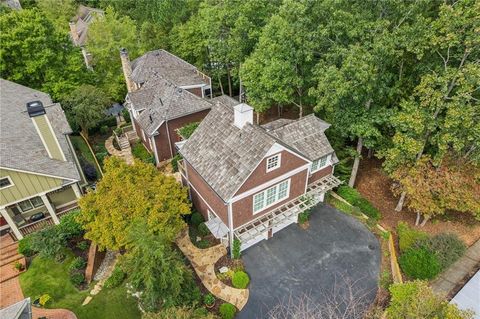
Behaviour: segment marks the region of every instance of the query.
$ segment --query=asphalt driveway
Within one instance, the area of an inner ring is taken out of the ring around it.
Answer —
[[[310,227],[306,230],[301,229],[297,224],[293,224],[275,234],[271,239],[263,241],[248,249],[243,254],[243,259],[251,279],[249,301],[236,318],[245,319],[267,318],[267,313],[280,305],[303,305],[313,311],[319,311],[318,307],[329,307],[334,303],[342,304],[341,309],[345,308],[345,300],[357,299],[364,303],[371,303],[375,296],[378,282],[380,263],[380,250],[378,240],[366,227],[353,217],[346,215],[327,205],[321,204],[314,209],[310,221]],[[291,318],[286,315],[277,318]],[[349,295],[347,287],[352,288]]]

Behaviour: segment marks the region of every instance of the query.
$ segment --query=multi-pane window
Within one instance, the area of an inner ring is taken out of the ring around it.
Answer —
[[[34,208],[40,207],[44,205],[44,204],[41,198],[39,197],[33,197],[33,198],[17,203],[17,207],[19,207],[22,212],[28,211],[33,209]]]
[[[327,156],[325,156],[312,162],[311,169],[311,173],[317,171],[325,166],[327,161]]]
[[[277,154],[277,155],[270,157],[267,160],[267,165],[266,169],[268,173],[269,172],[279,167],[280,167],[280,163],[281,159],[280,158],[280,154]]]
[[[281,201],[289,197],[289,192],[290,178],[258,194],[254,195],[253,200],[253,208],[254,214]]]
[[[0,189],[5,188],[6,188],[13,185],[9,177],[4,177],[0,179]]]

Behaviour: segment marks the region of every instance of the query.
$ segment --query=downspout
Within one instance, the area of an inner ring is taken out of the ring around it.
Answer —
[[[172,159],[174,157],[173,153],[171,140],[169,132],[168,121],[165,121],[166,126],[167,134],[169,145],[171,156]]]
[[[188,190],[189,200],[192,201],[191,190],[189,176],[188,171],[188,167],[185,159],[180,160],[183,162],[187,183]]]
[[[153,147],[154,156],[156,161],[156,166],[157,166],[159,162],[157,150],[156,145],[155,136],[157,135],[152,135],[150,139],[152,140],[150,142],[152,143]]]
[[[233,239],[234,234],[233,227],[233,223],[232,204],[230,200],[228,203],[228,214],[229,232],[230,232],[229,237],[230,256],[232,259],[233,257],[233,243],[234,237]]]

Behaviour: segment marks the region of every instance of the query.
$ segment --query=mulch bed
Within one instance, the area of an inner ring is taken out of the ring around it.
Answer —
[[[230,271],[231,270],[245,270],[245,267],[242,260],[240,259],[231,259],[229,256],[225,255],[218,260],[214,266],[215,272],[219,273],[220,268],[224,267],[228,267]],[[226,277],[228,278],[219,278],[222,282],[229,286],[233,287],[231,278]]]
[[[374,158],[368,159],[365,153],[360,163],[360,167],[355,186],[361,194],[373,204],[382,214],[382,218],[379,222],[383,227],[389,230],[395,230],[398,222],[403,221],[414,227],[416,214],[406,208],[399,212],[394,211],[398,198],[393,195],[391,188],[393,182],[382,169],[381,160]],[[455,233],[469,246],[476,242],[480,237],[480,222],[476,220],[472,215],[465,213],[460,213],[448,212],[444,215],[433,219],[420,229],[432,235],[443,233]]]

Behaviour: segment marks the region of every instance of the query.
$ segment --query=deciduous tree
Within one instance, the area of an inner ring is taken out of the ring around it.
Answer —
[[[67,117],[81,128],[82,133],[88,140],[88,130],[96,126],[105,116],[105,110],[109,103],[110,102],[103,91],[91,85],[82,85],[69,94],[63,105],[67,113]]]
[[[116,250],[124,247],[128,242],[127,235],[135,220],[142,219],[143,227],[152,233],[160,233],[168,240],[172,241],[180,230],[185,226],[182,216],[190,214],[190,204],[188,200],[187,190],[176,182],[174,178],[159,173],[153,165],[137,161],[131,166],[116,157],[108,157],[104,163],[105,175],[98,184],[95,192],[90,192],[80,200],[81,213],[78,219],[83,225],[86,231],[85,237],[97,243],[100,247]]]

